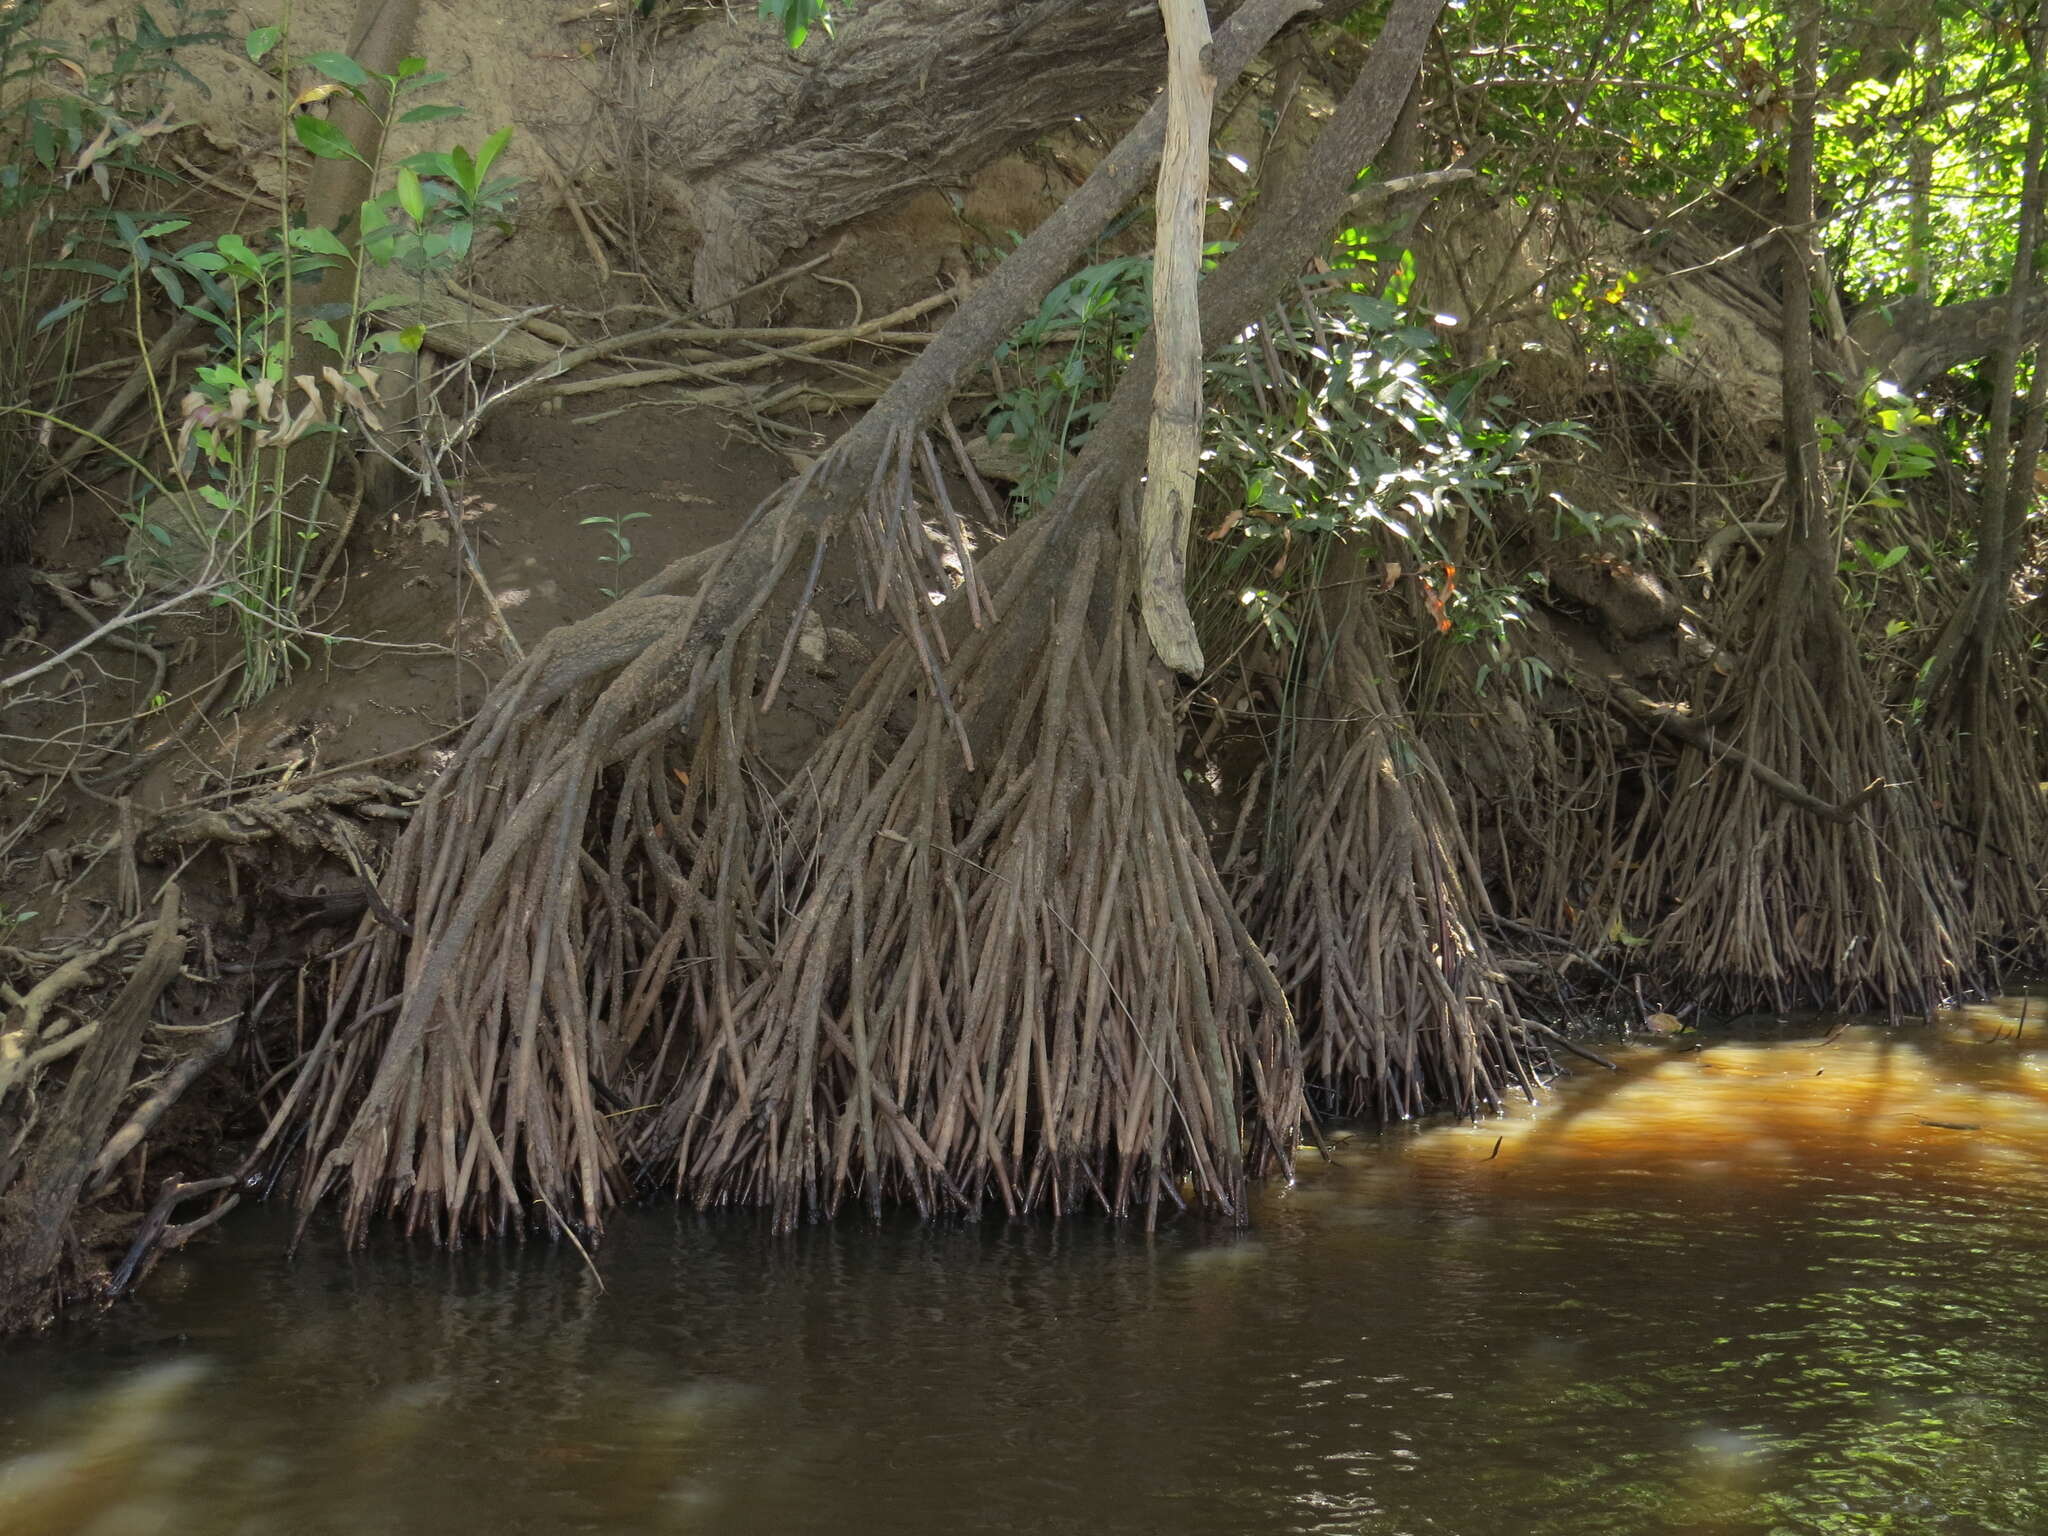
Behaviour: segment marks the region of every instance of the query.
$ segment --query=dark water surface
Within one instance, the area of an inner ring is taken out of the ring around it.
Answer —
[[[2048,1533],[2048,1010],[2014,1042],[2018,1002],[1954,1017],[1942,1031],[1851,1030],[1835,1041],[1626,1051],[1622,1076],[1581,1075],[1508,1121],[1362,1137],[1260,1197],[1254,1231],[1241,1237],[1189,1223],[1151,1236],[1093,1221],[932,1229],[857,1219],[778,1240],[752,1219],[651,1209],[622,1216],[600,1255],[603,1293],[574,1251],[539,1244],[450,1255],[388,1243],[351,1256],[322,1241],[288,1263],[276,1212],[241,1221],[222,1242],[165,1264],[142,1299],[100,1325],[0,1349],[0,1530],[5,1536],[582,1532],[1171,1533],[1447,1533],[1451,1536],[1649,1536],[1653,1533]]]

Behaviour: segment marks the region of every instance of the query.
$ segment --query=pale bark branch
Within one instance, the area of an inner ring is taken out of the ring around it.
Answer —
[[[1186,550],[1199,469],[1202,404],[1202,341],[1198,295],[1208,175],[1208,142],[1216,79],[1209,61],[1210,28],[1200,0],[1159,0],[1168,40],[1167,130],[1156,195],[1156,246],[1153,280],[1155,371],[1147,476],[1140,515],[1140,605],[1149,639],[1163,663],[1189,676],[1199,676],[1205,667],[1185,591]]]

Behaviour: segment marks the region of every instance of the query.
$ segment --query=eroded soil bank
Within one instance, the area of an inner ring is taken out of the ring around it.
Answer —
[[[237,636],[207,594],[134,622],[156,523],[115,460],[65,459],[40,517],[0,772],[7,885],[0,937],[0,1323],[45,1321],[59,1299],[113,1294],[259,1192],[339,1207],[350,1236],[596,1235],[647,1194],[766,1208],[788,1230],[851,1207],[1248,1218],[1321,1118],[1492,1117],[1537,1087],[1566,1026],[1600,1015],[1650,1028],[1802,1004],[1918,1016],[2040,956],[2047,839],[2027,429],[2011,434],[2015,512],[1976,473],[1943,372],[1981,357],[1989,300],[1842,312],[1778,246],[1812,224],[1810,175],[1722,201],[1529,188],[1527,160],[1475,168],[1465,87],[1427,44],[1437,8],[1400,0],[1373,49],[1319,19],[1284,36],[1222,104],[1202,297],[1211,452],[1176,562],[1207,665],[1169,676],[1137,615],[1153,273],[1144,92],[1160,63],[1149,16],[1068,0],[1016,15],[878,4],[806,54],[733,17],[424,5],[420,42],[484,125],[509,121],[523,194],[459,273],[388,296],[428,369],[388,439],[354,383],[361,462],[344,460],[288,682],[238,705]],[[178,84],[185,214],[210,238],[313,199],[247,38]],[[80,371],[132,445],[193,356],[154,296],[81,344]],[[1215,17],[1250,67],[1287,7]],[[422,465],[418,500],[375,490],[392,463]],[[342,30],[342,6],[313,4],[305,27]]]

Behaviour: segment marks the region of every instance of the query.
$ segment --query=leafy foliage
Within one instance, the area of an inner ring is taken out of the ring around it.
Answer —
[[[1152,264],[1149,257],[1123,257],[1093,263],[1055,287],[1042,302],[1039,313],[997,352],[997,366],[1012,362],[1021,377],[1000,394],[985,424],[989,440],[1013,448],[1022,463],[1013,494],[1014,509],[1025,513],[1047,504],[1057,487],[1069,454],[1078,450],[1108,403],[1110,391],[1150,321]]]
[[[1450,368],[1438,334],[1410,321],[1399,306],[1356,285],[1339,285],[1286,309],[1218,354],[1209,365],[1202,494],[1214,520],[1205,538],[1218,549],[1210,574],[1233,582],[1237,604],[1282,645],[1296,638],[1288,592],[1319,559],[1309,554],[1315,539],[1338,536],[1385,552],[1387,560],[1422,581],[1446,632],[1499,626],[1501,603],[1482,599],[1470,576],[1461,594],[1456,562],[1439,535],[1454,516],[1488,517],[1488,500],[1501,493],[1528,494],[1524,458],[1532,440],[1572,428],[1508,420],[1512,401],[1482,393],[1492,368]],[[1023,377],[1000,395],[986,422],[988,437],[1018,457],[1013,504],[1025,513],[1044,505],[1107,403],[1109,389],[1150,321],[1150,257],[1132,256],[1093,263],[1059,285],[998,357],[1016,363]]]
[[[836,8],[827,0],[759,0],[759,16],[778,23],[791,50],[801,47],[814,27],[830,34]]]
[[[1533,496],[1529,448],[1540,437],[1576,433],[1572,426],[1513,420],[1511,399],[1484,393],[1492,366],[1456,370],[1447,363],[1441,340],[1385,300],[1347,286],[1306,298],[1236,344],[1211,365],[1211,446],[1205,465],[1205,485],[1221,519],[1206,536],[1218,551],[1208,579],[1227,581],[1276,644],[1292,644],[1297,630],[1291,592],[1322,564],[1316,541],[1335,538],[1382,565],[1388,583],[1410,579],[1436,628],[1461,640],[1497,639],[1519,599],[1461,564],[1452,530],[1470,520],[1486,525],[1499,496]]]
[[[58,198],[82,177],[110,200],[116,179],[124,175],[157,176],[143,151],[172,126],[162,110],[163,83],[170,77],[193,78],[178,61],[179,50],[221,40],[224,11],[195,9],[180,0],[172,4],[168,28],[143,4],[78,51],[36,34],[46,7],[37,0],[18,0],[0,10],[0,98],[10,102],[3,121],[18,150],[0,163],[0,220],[51,214]]]
[[[249,235],[234,230],[173,246],[191,222],[103,206],[66,210],[62,243],[32,264],[37,275],[64,277],[74,290],[33,319],[34,333],[60,326],[88,304],[126,306],[138,333],[146,289],[211,334],[214,356],[197,367],[172,419],[159,418],[167,462],[150,472],[158,493],[133,519],[138,573],[178,579],[233,613],[244,637],[244,695],[253,696],[273,684],[297,649],[299,598],[318,521],[287,510],[286,451],[301,440],[379,424],[378,359],[421,347],[421,331],[379,329],[350,247],[332,230],[289,223]],[[479,227],[505,222],[517,183],[491,173],[512,135],[503,128],[473,153],[463,146],[421,153],[395,167],[393,182],[364,205],[360,226],[362,266],[395,268],[420,279],[468,260]],[[285,28],[266,25],[247,34],[243,51],[288,82],[296,69],[314,70],[325,81],[299,93],[281,126],[289,141],[316,159],[363,158],[338,127],[307,109],[342,92],[366,106],[388,99],[395,120],[416,123],[453,119],[460,109],[407,101],[446,78],[412,57],[381,79],[344,54],[322,51],[294,57]],[[33,166],[45,166],[42,141],[51,141],[47,177],[136,168],[121,155],[150,136],[117,114],[115,105],[152,98],[133,72],[107,81],[96,135],[74,150],[94,120],[65,110],[24,108]],[[212,36],[137,25],[151,46],[131,45],[119,57],[159,78],[176,68],[169,51]],[[348,279],[335,295],[309,300],[308,286],[333,271]],[[167,563],[165,552],[197,540],[198,549]]]

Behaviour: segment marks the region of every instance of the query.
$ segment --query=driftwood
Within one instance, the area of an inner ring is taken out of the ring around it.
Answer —
[[[12,1326],[45,1320],[54,1309],[55,1281],[71,1219],[108,1137],[108,1128],[131,1083],[141,1044],[159,997],[180,969],[187,945],[180,929],[180,893],[175,883],[166,885],[144,952],[117,998],[100,1019],[73,1032],[90,1032],[62,1090],[43,1110],[44,1118],[17,1173],[0,1188],[0,1333]]]
[[[182,1201],[199,1196],[232,1190],[239,1180],[231,1175],[187,1182],[176,1178],[165,1180],[157,1200],[131,1244],[122,1264],[113,1273],[102,1296],[105,1301],[115,1300],[143,1278],[163,1253],[182,1247],[192,1237],[216,1223],[239,1203],[239,1193],[230,1193],[203,1216],[174,1226],[168,1221],[171,1214]]]
[[[239,1031],[239,1015],[206,1029],[197,1049],[182,1057],[164,1076],[160,1084],[109,1139],[92,1165],[90,1193],[102,1188],[122,1161],[140,1145],[171,1107],[179,1101],[192,1084],[220,1061],[234,1045]]]
[[[1601,681],[1574,674],[1572,681],[1588,696],[1616,707],[1621,715],[1653,737],[1667,734],[1697,749],[1710,762],[1726,761],[1741,767],[1766,788],[1790,804],[1832,823],[1845,824],[1886,786],[1881,777],[1839,803],[1828,801],[1778,772],[1735,743],[1718,738],[1710,728],[1687,715],[1681,707],[1657,702],[1617,679]]]

